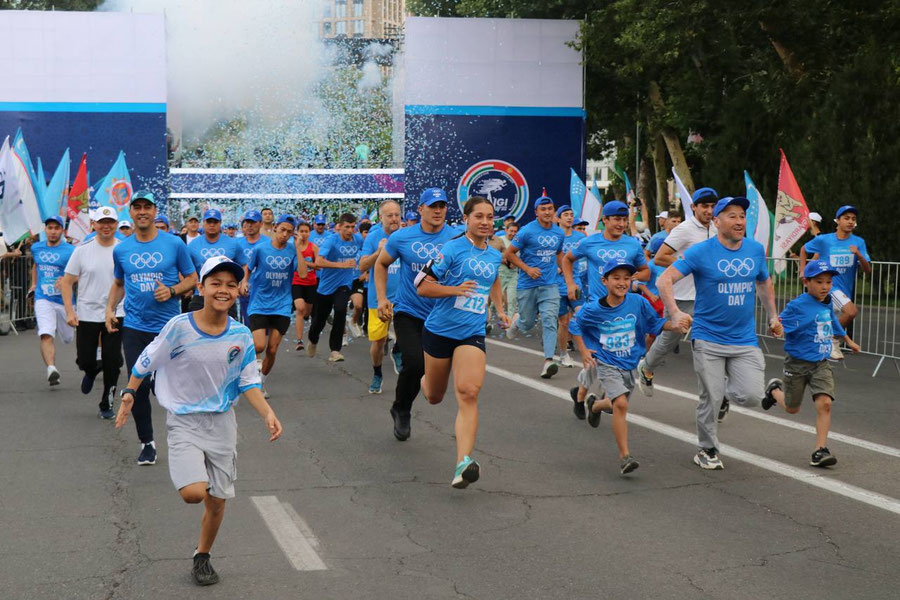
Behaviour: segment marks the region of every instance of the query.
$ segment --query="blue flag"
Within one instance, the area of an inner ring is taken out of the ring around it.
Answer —
[[[571,175],[570,180],[570,204],[576,219],[580,219],[582,214],[584,198],[587,190],[585,185],[575,171],[570,168]]]
[[[69,149],[67,148],[62,157],[49,183],[46,187],[42,196],[40,205],[42,214],[46,211],[48,216],[65,214],[64,209],[67,200],[70,172],[70,162]]]
[[[21,160],[29,177],[33,189],[37,198],[40,199],[40,193],[43,189],[44,183],[42,179],[39,184],[29,152],[20,127],[17,131],[13,145],[13,150]]]
[[[94,201],[98,207],[109,206],[115,209],[119,215],[120,220],[126,217],[132,194],[132,187],[129,173],[126,165],[124,152],[120,151],[117,159],[107,175],[97,185],[95,189]]]
[[[746,216],[745,237],[753,239],[759,217],[758,192],[747,171],[744,171],[745,182],[747,193],[747,198],[749,201],[749,206],[746,212]]]

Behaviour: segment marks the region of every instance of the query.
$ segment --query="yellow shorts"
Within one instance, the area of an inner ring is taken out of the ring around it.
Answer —
[[[386,338],[388,335],[388,329],[389,323],[382,322],[379,318],[377,309],[370,309],[368,311],[368,339],[371,341],[377,341]]]

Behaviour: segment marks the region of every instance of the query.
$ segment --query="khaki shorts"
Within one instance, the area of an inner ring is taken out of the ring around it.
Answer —
[[[210,495],[224,500],[235,497],[234,482],[236,478],[236,447],[237,427],[234,409],[223,413],[198,413],[178,415],[167,412],[167,441],[170,476],[175,487],[179,490],[192,483],[205,482]]]
[[[386,338],[388,335],[389,322],[382,322],[378,315],[377,309],[368,308],[368,339],[371,341],[377,341]]]
[[[814,399],[816,395],[824,394],[835,400],[834,389],[834,379],[831,364],[826,360],[812,362],[798,359],[786,354],[784,363],[785,405],[789,408],[798,408],[801,404],[808,386]]]

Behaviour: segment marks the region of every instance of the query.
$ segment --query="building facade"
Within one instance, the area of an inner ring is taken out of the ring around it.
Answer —
[[[324,39],[341,38],[394,39],[400,36],[405,14],[405,0],[322,0],[320,11],[320,23],[319,27],[320,37]]]

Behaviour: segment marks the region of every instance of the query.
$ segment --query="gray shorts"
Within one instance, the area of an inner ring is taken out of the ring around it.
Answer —
[[[589,370],[582,369],[577,378],[578,383],[589,391],[596,382],[600,388],[611,401],[623,395],[628,398],[635,385],[634,372],[630,370],[625,370],[598,362],[596,367]]]
[[[167,432],[168,460],[171,480],[178,490],[192,483],[207,482],[210,495],[221,499],[234,498],[234,482],[236,478],[236,452],[237,430],[236,418],[233,409],[223,413],[199,413],[179,415],[167,412]]]

